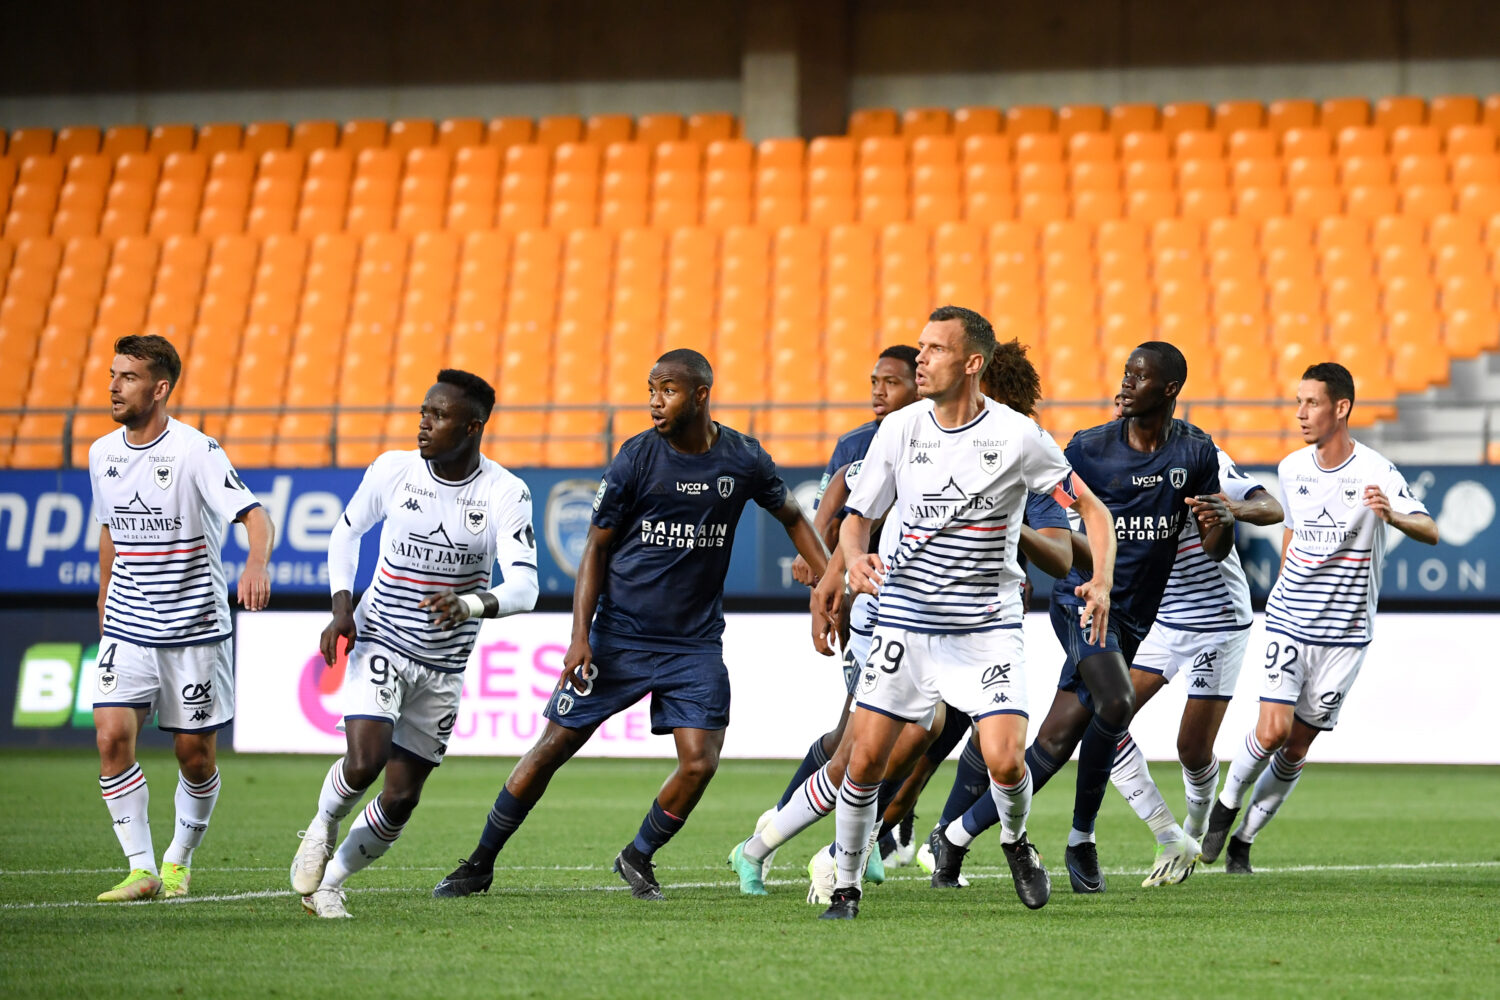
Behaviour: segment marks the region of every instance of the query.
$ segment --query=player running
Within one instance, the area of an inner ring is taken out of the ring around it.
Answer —
[[[1277,471],[1285,504],[1281,572],[1267,600],[1265,670],[1258,722],[1234,756],[1224,786],[1210,813],[1202,854],[1204,862],[1215,861],[1227,843],[1227,872],[1251,874],[1250,845],[1295,788],[1312,742],[1320,732],[1333,729],[1371,643],[1388,525],[1416,541],[1435,546],[1439,540],[1438,526],[1392,462],[1349,436],[1348,419],[1356,398],[1353,378],[1344,366],[1329,361],[1307,367],[1297,390],[1297,418],[1306,446],[1283,459]],[[1247,792],[1251,793],[1250,807],[1234,836],[1228,835]]]
[[[564,659],[565,672],[546,709],[547,727],[499,792],[473,852],[432,890],[435,896],[464,896],[490,888],[496,856],[544,793],[554,773],[584,745],[602,722],[651,694],[653,733],[674,735],[679,762],[646,815],[635,838],[615,858],[614,867],[639,899],[662,900],[652,858],[682,827],[715,773],[729,717],[730,687],[722,655],[723,589],[736,526],[745,505],[752,500],[776,518],[817,577],[826,569],[827,551],[779,476],[774,462],[757,441],[712,420],[709,408],[713,373],[707,360],[696,351],[681,349],[664,353],[647,376],[653,428],[626,441],[606,471],[595,500],[593,521],[580,562],[574,596],[572,641]]]
[[[1105,889],[1094,839],[1094,826],[1118,746],[1125,738],[1136,705],[1129,667],[1154,618],[1176,555],[1178,537],[1190,512],[1198,517],[1205,549],[1213,559],[1223,558],[1234,541],[1220,510],[1217,450],[1207,433],[1171,415],[1187,374],[1186,361],[1174,345],[1156,341],[1140,344],[1127,360],[1121,386],[1124,418],[1076,433],[1064,452],[1080,476],[1091,482],[1113,516],[1120,554],[1110,581],[1113,612],[1099,642],[1086,633],[1087,609],[1079,610],[1078,586],[1099,577],[1089,550],[1076,544],[1073,571],[1053,589],[1051,619],[1066,656],[1054,701],[1025,757],[1036,788],[1043,786],[1081,743],[1073,820],[1064,857],[1075,893],[1100,893]],[[992,802],[984,796],[934,840],[934,886],[957,885],[964,855],[973,838],[999,820]],[[1174,869],[1188,869],[1200,850],[1174,822],[1159,838]]]
[[[917,350],[911,346],[897,345],[882,350],[871,373],[871,407],[874,418],[840,437],[823,473],[815,505],[814,527],[827,546],[836,547],[848,486],[844,476],[861,461],[882,419],[918,399],[915,379]],[[850,614],[861,622],[858,626],[849,625],[847,618],[841,621],[841,640],[847,696],[835,727],[813,742],[776,805],[765,811],[758,820],[756,832],[760,832],[780,808],[784,808],[806,781],[832,758],[842,738],[853,697],[854,685],[871,632],[870,597],[861,597]],[[800,555],[792,566],[795,579],[810,586],[818,583]],[[768,869],[773,848],[763,861]]]
[[[417,806],[426,779],[442,761],[456,720],[467,663],[483,620],[530,611],[539,597],[531,494],[523,481],[481,453],[483,430],[495,403],[494,389],[481,378],[462,370],[442,369],[421,405],[416,451],[388,451],[373,462],[328,540],[333,616],[319,642],[326,663],[335,663],[340,636],[349,655],[342,693],[347,751],[327,772],[314,816],[291,865],[291,884],[310,913],[323,918],[348,918],[344,881],[389,851]],[[380,555],[370,587],[356,608],[352,597],[359,555],[359,538],[381,521]],[[335,853],[339,826],[383,770],[382,792],[360,813]],[[499,565],[503,582],[490,590],[491,570]]]
[[[836,885],[825,919],[853,919],[858,913],[860,876],[876,823],[876,796],[892,749],[905,724],[923,719],[941,700],[975,718],[1003,821],[1002,841],[1019,897],[1032,909],[1044,905],[1051,892],[1047,876],[1024,832],[1032,792],[1022,752],[1026,725],[1024,659],[1020,627],[1021,577],[1015,554],[1027,490],[1051,494],[1064,507],[1078,503],[1100,566],[1112,569],[1115,545],[1107,510],[1078,479],[1051,438],[1031,420],[983,396],[979,381],[995,350],[993,328],[981,315],[959,307],[945,306],[933,311],[919,341],[918,388],[923,400],[888,419],[877,432],[850,497],[839,544],[855,591],[880,595],[877,623],[850,727],[851,755],[838,795],[836,826]],[[889,561],[868,552],[870,522],[895,504],[899,506],[901,544]],[[1097,582],[1082,585],[1082,595],[1101,632],[1109,619],[1107,587]]]
[[[100,758],[100,789],[131,871],[120,883],[97,897],[102,903],[188,895],[193,854],[205,835],[220,789],[215,737],[233,719],[235,706],[231,649],[232,628],[220,548],[227,522],[243,522],[250,540],[246,565],[237,582],[239,605],[252,612],[265,608],[271,595],[267,564],[274,541],[274,526],[216,441],[166,415],[166,405],[183,369],[177,351],[164,337],[127,336],[115,341],[109,388],[112,419],[123,427],[93,442],[89,456],[93,514],[99,525],[101,643],[94,685],[93,715]],[[139,730],[154,711],[158,728],[171,733],[179,768],[174,835],[158,871],[149,825],[147,780],[135,756]]]

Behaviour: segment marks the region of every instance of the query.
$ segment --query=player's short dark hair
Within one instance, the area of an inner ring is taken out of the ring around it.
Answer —
[[[995,352],[982,376],[981,387],[985,395],[1023,414],[1034,417],[1037,404],[1041,398],[1041,387],[1039,374],[1027,355],[1027,348],[1016,339],[996,344]]]
[[[684,348],[669,350],[657,359],[656,365],[669,364],[681,367],[692,377],[698,386],[713,387],[713,369],[705,356],[695,350]]]
[[[488,420],[496,400],[496,393],[493,387],[481,377],[466,371],[455,369],[442,369],[437,376],[437,383],[450,385],[460,390],[470,405],[473,417],[483,423]]]
[[[994,354],[996,344],[993,327],[987,319],[975,311],[955,305],[944,305],[934,310],[928,317],[929,322],[942,322],[955,320],[961,323],[965,336],[965,346],[968,351],[981,354],[987,366]]]
[[[114,345],[114,354],[127,356],[147,362],[153,380],[166,379],[169,383],[169,394],[180,378],[182,370],[182,362],[174,346],[164,337],[157,335],[129,335],[118,338]]]
[[[882,359],[891,358],[901,361],[908,365],[914,374],[916,369],[918,352],[916,348],[905,345],[893,345],[883,350],[878,357],[877,361]]]
[[[1331,403],[1346,399],[1350,404],[1351,412],[1355,401],[1355,387],[1352,375],[1346,367],[1336,362],[1321,362],[1309,366],[1302,375],[1302,380],[1316,380],[1324,383]]]
[[[1175,345],[1162,341],[1147,341],[1135,347],[1135,352],[1147,352],[1155,357],[1163,375],[1168,382],[1177,382],[1180,387],[1186,384],[1188,369],[1185,357]]]

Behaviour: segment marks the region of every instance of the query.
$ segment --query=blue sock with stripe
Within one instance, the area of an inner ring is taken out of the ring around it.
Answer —
[[[677,817],[666,811],[660,804],[659,800],[654,800],[650,809],[645,817],[633,842],[635,849],[648,859],[659,849],[666,844],[685,824],[685,817]]]
[[[820,737],[813,742],[777,803],[777,809],[785,807],[792,797],[807,781],[812,775],[828,763],[829,757],[823,748],[823,738]]]
[[[976,738],[971,735],[959,758],[953,784],[938,823],[945,826],[968,811],[985,796],[991,781]]]
[[[471,863],[484,867],[492,867],[496,857],[509,838],[525,819],[531,807],[513,796],[506,787],[502,787],[488,815],[477,846],[468,859]]]

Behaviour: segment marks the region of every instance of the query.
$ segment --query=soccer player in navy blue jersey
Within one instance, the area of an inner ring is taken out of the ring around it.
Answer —
[[[1094,577],[1090,555],[1074,544],[1074,569],[1053,588],[1051,618],[1066,655],[1057,696],[1025,757],[1035,788],[1041,788],[1081,744],[1073,821],[1064,858],[1075,893],[1101,893],[1105,887],[1094,841],[1094,825],[1119,743],[1125,738],[1136,704],[1128,665],[1152,624],[1176,555],[1177,539],[1188,516],[1197,516],[1206,552],[1221,560],[1233,545],[1232,517],[1226,517],[1220,493],[1218,454],[1209,434],[1171,415],[1187,374],[1186,360],[1174,345],[1155,341],[1141,344],[1128,358],[1121,382],[1122,419],[1077,432],[1064,452],[1077,474],[1092,486],[1113,515],[1118,549],[1111,589],[1111,610],[1102,645],[1089,638],[1076,587]],[[934,884],[956,884],[963,850],[937,837]],[[972,834],[994,823],[983,795],[957,823]],[[1196,844],[1182,848],[1196,858]]]
[[[613,865],[638,899],[663,899],[651,857],[681,828],[715,773],[729,717],[730,687],[722,655],[723,588],[736,526],[745,505],[752,500],[779,520],[816,576],[824,574],[828,553],[780,477],[774,462],[756,440],[713,421],[709,409],[713,373],[707,360],[695,350],[678,349],[662,355],[647,377],[653,428],[626,441],[602,479],[575,587],[572,641],[564,659],[564,674],[545,711],[549,723],[536,744],[519,762],[498,795],[473,853],[435,887],[434,896],[461,896],[489,889],[495,857],[543,794],[553,774],[583,746],[602,722],[650,695],[653,733],[674,735],[679,763],[648,810],[635,840],[620,851]]]

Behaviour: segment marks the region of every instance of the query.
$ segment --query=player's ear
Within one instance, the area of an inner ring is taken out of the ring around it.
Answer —
[[[1352,401],[1345,399],[1340,399],[1335,402],[1335,411],[1337,419],[1343,420],[1347,420],[1352,409]]]
[[[971,375],[983,372],[987,364],[982,353],[973,353],[968,356],[965,367],[965,374]]]

